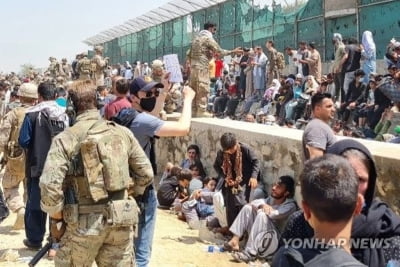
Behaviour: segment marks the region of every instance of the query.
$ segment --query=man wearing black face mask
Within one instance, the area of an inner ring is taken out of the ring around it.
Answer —
[[[164,87],[163,84],[152,81],[146,81],[142,76],[134,79],[130,86],[130,91],[132,104],[132,108],[119,110],[119,112],[112,120],[129,128],[134,134],[153,166],[154,173],[156,173],[156,164],[154,148],[154,138],[166,136],[184,136],[189,133],[192,114],[192,103],[195,93],[190,87],[186,86],[183,90],[183,105],[181,118],[177,121],[164,121],[153,115],[156,108],[157,98],[163,97],[160,91]],[[135,241],[135,251],[136,263],[138,267],[147,266],[150,259],[152,242],[154,231],[157,200],[154,191],[153,184],[146,188],[142,198],[137,201],[142,210],[139,216],[138,235]]]

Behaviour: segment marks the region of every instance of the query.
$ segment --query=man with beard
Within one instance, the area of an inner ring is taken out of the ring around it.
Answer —
[[[145,152],[151,163],[155,174],[157,173],[156,167],[155,148],[155,138],[171,136],[184,136],[189,133],[191,121],[191,111],[192,103],[195,93],[190,87],[183,88],[183,105],[181,118],[177,121],[164,121],[153,115],[153,111],[156,107],[157,98],[160,97],[159,89],[165,86],[169,86],[167,82],[163,84],[152,81],[147,81],[141,77],[133,80],[130,89],[132,104],[132,108],[126,109],[122,109],[112,120],[130,129]],[[156,215],[157,201],[153,183],[146,188],[144,193],[140,199],[136,199],[141,209],[138,226],[138,234],[135,240],[135,249],[136,263],[138,267],[148,266],[150,260]]]
[[[188,56],[190,60],[191,67],[190,86],[196,93],[193,109],[194,115],[197,117],[210,116],[205,110],[206,104],[206,99],[208,95],[210,86],[209,85],[210,81],[209,72],[209,62],[212,57],[213,53],[218,53],[221,57],[230,54],[243,52],[238,48],[231,50],[223,50],[214,39],[213,36],[217,30],[216,24],[208,22],[204,24],[204,28],[193,40]]]
[[[293,178],[289,176],[281,176],[276,183],[272,186],[271,196],[265,199],[257,199],[244,206],[230,228],[230,230],[234,235],[230,241],[223,246],[228,250],[239,251],[239,240],[246,231],[248,234],[248,238],[244,251],[233,253],[233,257],[236,261],[243,262],[247,262],[255,260],[257,256],[264,258],[273,254],[278,247],[279,239],[279,233],[285,225],[287,219],[293,212],[297,210],[297,205],[294,199],[295,185]]]

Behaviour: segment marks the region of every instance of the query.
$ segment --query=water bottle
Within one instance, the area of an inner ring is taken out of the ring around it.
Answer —
[[[400,267],[400,262],[396,260],[390,260],[387,265],[387,267]]]
[[[224,252],[224,251],[223,247],[219,247],[215,245],[210,245],[205,247],[205,251],[209,253],[219,253]]]

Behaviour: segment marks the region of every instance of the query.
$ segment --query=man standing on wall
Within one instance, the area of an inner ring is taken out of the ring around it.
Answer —
[[[272,40],[268,40],[266,43],[267,52],[266,53],[268,60],[269,64],[268,65],[268,80],[267,84],[268,88],[271,84],[272,86],[272,80],[275,79],[279,79],[279,75],[277,65],[276,63],[277,51],[274,46],[274,42]]]
[[[192,101],[195,93],[191,88],[185,86],[183,90],[183,106],[181,116],[178,121],[164,121],[155,116],[152,110],[157,109],[156,103],[161,96],[159,89],[162,87],[169,87],[169,81],[165,81],[163,84],[152,81],[147,81],[141,77],[133,80],[130,86],[130,90],[132,103],[132,108],[119,110],[119,112],[112,120],[129,128],[132,132],[145,152],[146,156],[149,158],[155,175],[157,172],[156,167],[157,163],[155,155],[155,145],[154,147],[155,138],[161,137],[184,136],[188,134],[190,130],[192,105]],[[136,199],[141,208],[141,212],[139,216],[138,234],[135,240],[135,254],[137,267],[144,267],[148,266],[150,260],[156,216],[157,201],[153,183],[146,188],[144,193],[140,199]],[[159,113],[158,109],[155,114]]]
[[[335,47],[335,53],[334,60],[332,68],[332,71],[334,75],[335,91],[335,97],[334,101],[341,101],[341,98],[345,99],[344,98],[343,84],[344,82],[344,72],[342,71],[342,67],[345,62],[347,59],[347,55],[345,50],[345,46],[342,40],[342,35],[339,33],[334,33],[333,38],[333,43]]]
[[[210,80],[209,73],[209,62],[212,57],[213,53],[217,53],[222,56],[234,53],[240,53],[241,49],[237,48],[233,50],[223,50],[214,39],[212,35],[216,33],[216,24],[208,22],[204,24],[204,30],[200,31],[198,35],[193,40],[188,56],[191,64],[190,87],[193,88],[196,93],[194,101],[193,114],[196,117],[203,117],[209,115],[205,110],[207,101],[206,100],[209,90],[209,84]]]

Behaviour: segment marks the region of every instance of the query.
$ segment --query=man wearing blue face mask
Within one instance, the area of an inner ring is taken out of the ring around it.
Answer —
[[[159,105],[165,93],[161,91],[163,87],[169,87],[168,79],[164,83],[159,83],[142,77],[138,77],[133,80],[130,86],[130,95],[132,103],[132,108],[127,108],[120,110],[118,114],[110,119],[117,123],[127,127],[132,131],[141,146],[152,164],[154,173],[156,174],[156,163],[154,147],[155,138],[166,136],[184,136],[189,133],[192,114],[192,103],[195,93],[190,87],[186,86],[183,90],[183,106],[181,116],[178,121],[164,121],[154,115],[160,113]],[[153,184],[146,188],[145,192],[141,198],[136,200],[141,208],[141,212],[139,216],[138,235],[135,241],[135,251],[136,263],[138,267],[148,266],[151,255],[151,250],[154,231],[157,203]]]

